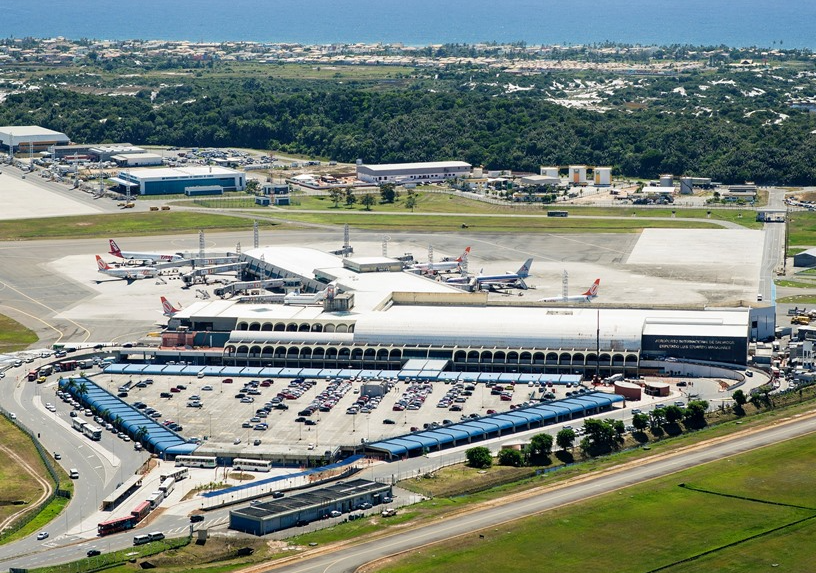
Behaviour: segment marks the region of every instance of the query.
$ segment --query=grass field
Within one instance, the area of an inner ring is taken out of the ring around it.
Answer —
[[[793,281],[791,280],[774,280],[775,284],[780,287],[799,288],[816,288],[816,282]]]
[[[749,541],[750,552],[740,542],[806,518],[816,517],[816,489],[811,487],[812,461],[816,455],[816,438],[806,437],[673,475],[585,502],[546,513],[483,532],[485,540],[473,534],[415,552],[380,570],[392,573],[411,573],[419,571],[469,572],[475,570],[511,572],[518,571],[558,571],[562,573],[593,571],[649,571],[668,566],[667,571],[766,571],[775,563],[784,564],[780,570],[805,571],[816,556],[816,544],[804,541],[816,533],[816,523],[812,522]],[[709,551],[714,552],[702,559],[671,566]],[[716,493],[706,493],[678,487],[679,483]],[[716,494],[750,497],[768,502],[750,501]],[[774,503],[793,504],[807,509],[781,506]]]
[[[7,453],[4,449],[0,449],[0,498],[0,522],[19,511],[23,507],[36,502],[44,492],[43,487],[33,480],[27,472],[22,471],[16,459]],[[0,416],[0,444],[9,449],[17,455],[26,463],[35,469],[38,474],[49,479],[47,471],[30,438],[4,416]],[[20,501],[25,505],[16,505]]]
[[[16,321],[4,315],[0,315],[0,354],[17,351],[24,349],[38,340],[35,333]]]
[[[0,221],[0,240],[21,240],[107,237],[114,236],[153,235],[190,232],[201,229],[209,231],[222,231],[251,228],[251,223],[245,219],[207,213],[187,212],[147,212],[89,216],[77,216],[43,219],[26,219],[6,221]],[[275,224],[268,221],[259,221],[259,226],[268,227]]]
[[[786,297],[778,298],[776,303],[789,304],[816,304],[816,295],[812,294],[804,294],[802,295],[795,295]]]
[[[792,247],[808,247],[816,245],[816,212],[803,211],[801,212],[794,212],[790,214],[788,221],[788,244]],[[790,252],[795,252],[792,248]]]

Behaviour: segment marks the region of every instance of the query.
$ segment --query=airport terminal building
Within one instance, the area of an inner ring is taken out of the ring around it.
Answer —
[[[398,164],[357,165],[357,179],[374,184],[394,183],[413,183],[436,182],[444,181],[470,175],[472,166],[466,162],[458,161],[441,161],[437,162],[402,163]]]
[[[335,295],[317,304],[266,304],[231,300],[200,301],[172,317],[155,360],[193,359],[198,364],[323,369],[347,368],[376,371],[401,371],[408,360],[435,360],[445,364],[444,370],[456,372],[579,374],[589,377],[595,374],[635,376],[641,373],[641,360],[679,359],[741,365],[747,363],[749,342],[757,322],[751,308],[727,308],[702,310],[615,308],[584,305],[551,307],[543,303],[513,305],[489,301],[486,293],[466,293],[455,286],[381,265],[361,265],[357,262],[311,249],[266,247],[243,252],[247,278],[299,278],[304,290],[317,291],[332,283]]]

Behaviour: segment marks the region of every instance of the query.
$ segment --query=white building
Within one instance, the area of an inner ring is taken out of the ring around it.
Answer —
[[[438,182],[470,175],[472,167],[469,163],[458,161],[432,162],[368,165],[357,165],[357,178],[363,181],[378,184],[390,183],[431,182]]]
[[[68,136],[63,133],[38,126],[1,126],[0,131],[0,149],[7,151],[11,150],[12,154],[38,153],[42,151],[47,151],[49,147],[57,145],[66,145],[70,143]]]

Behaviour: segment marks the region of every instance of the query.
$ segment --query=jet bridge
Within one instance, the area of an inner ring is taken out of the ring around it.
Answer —
[[[181,276],[183,282],[187,285],[193,284],[204,277],[214,274],[220,274],[230,272],[236,272],[240,273],[248,263],[246,262],[236,262],[227,264],[204,267],[191,271]]]
[[[237,281],[218,288],[214,289],[214,294],[223,298],[247,291],[256,290],[278,288],[285,288],[292,289],[301,287],[301,281],[297,279],[264,279],[266,280],[248,281]]]

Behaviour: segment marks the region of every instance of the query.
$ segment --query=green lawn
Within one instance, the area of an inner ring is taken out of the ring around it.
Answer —
[[[788,221],[789,228],[788,233],[789,237],[788,244],[793,247],[798,246],[808,247],[816,244],[816,212],[804,211],[800,212],[791,212]]]
[[[388,573],[498,571],[506,572],[555,571],[562,573],[593,571],[650,571],[665,566],[669,572],[716,571],[767,571],[772,562],[789,564],[787,570],[804,572],[816,556],[816,545],[809,541],[816,532],[816,524],[810,523],[741,544],[744,540],[816,515],[816,488],[812,487],[812,465],[816,455],[816,438],[806,437],[770,448],[766,448],[700,467],[574,505],[484,531],[485,540],[476,533],[410,553],[394,564],[379,569]],[[701,492],[679,487],[680,483],[722,494],[741,496],[808,507],[801,509]],[[673,565],[710,551],[714,551],[704,559]]]
[[[775,284],[780,287],[799,288],[816,288],[816,282],[793,281],[791,280],[774,280]]]
[[[0,354],[22,350],[39,340],[35,333],[16,321],[4,315],[0,315]]]
[[[88,216],[76,216],[41,219],[28,219],[0,221],[0,240],[23,240],[77,238],[154,235],[190,232],[199,230],[220,231],[239,229],[251,229],[252,225],[247,219],[207,213],[159,211],[161,212],[128,213]],[[259,225],[266,227],[275,224],[268,221],[259,221]]]

